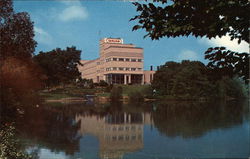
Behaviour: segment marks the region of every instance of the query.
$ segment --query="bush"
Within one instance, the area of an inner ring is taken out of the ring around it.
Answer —
[[[142,93],[143,92],[136,91],[132,91],[134,92],[131,92],[128,94],[130,102],[131,101],[136,102],[140,102],[144,101],[144,97]]]
[[[114,87],[112,88],[110,96],[112,102],[113,101],[118,101],[122,98],[122,94],[123,90],[121,86],[117,86],[119,87]]]
[[[84,88],[92,88],[90,89],[94,88],[94,84],[92,79],[80,79],[78,82],[78,86]]]
[[[112,88],[113,88],[113,84],[108,85],[105,89],[105,92],[111,92]]]
[[[15,129],[13,126],[9,125],[3,125],[5,126],[1,126],[0,133],[0,139],[1,137],[0,144],[0,158],[3,159],[31,159],[32,157],[28,155],[25,151],[20,148],[20,142],[15,137]]]
[[[108,85],[108,83],[103,80],[100,80],[99,85],[99,86],[103,87],[107,87]]]

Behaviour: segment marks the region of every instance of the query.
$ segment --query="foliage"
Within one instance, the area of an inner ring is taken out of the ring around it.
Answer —
[[[129,98],[130,101],[137,102],[143,102],[144,100],[144,95],[139,91],[135,91],[131,92],[128,94]]]
[[[37,66],[32,62],[31,58],[35,49],[36,43],[33,38],[34,38],[33,22],[31,22],[30,17],[26,12],[15,13],[13,9],[13,5],[11,0],[2,0],[0,3],[0,78],[0,89],[1,87],[0,96],[0,107],[4,107],[16,105],[20,105],[24,99],[30,98],[34,91],[38,89],[41,85],[40,80],[45,78],[41,76],[41,72]]]
[[[111,101],[118,101],[122,98],[122,94],[123,90],[121,86],[114,86],[111,91],[110,97]]]
[[[187,36],[191,35],[210,38],[218,36],[220,37],[228,34],[232,39],[238,39],[239,43],[243,40],[249,43],[248,30],[249,22],[250,2],[247,0],[205,0],[201,1],[189,0],[152,0],[156,3],[146,3],[141,4],[137,2],[132,3],[137,7],[137,11],[141,13],[130,20],[139,20],[139,25],[134,26],[133,30],[136,30],[142,28],[148,32],[147,36],[149,36],[153,39],[158,39],[165,36],[170,37],[183,36]]]
[[[81,51],[76,49],[75,47],[67,47],[65,51],[59,48],[56,49],[48,52],[41,52],[33,58],[36,63],[41,67],[45,75],[47,76],[46,85],[49,86],[64,84],[71,82],[76,79],[80,77],[80,73],[78,70],[77,66],[80,65],[80,57]]]
[[[15,13],[13,9],[12,1],[10,0],[1,0],[0,5],[0,51],[0,59],[1,61],[8,57],[12,56],[20,58],[31,58],[35,49],[36,43],[34,40],[33,22],[31,22],[29,14],[25,12]]]
[[[216,72],[215,72],[207,67],[202,63],[198,61],[182,61],[181,63],[171,62],[166,62],[166,64],[161,66],[159,70],[155,72],[154,79],[152,85],[157,91],[157,95],[168,95],[180,98],[188,99],[199,98],[215,97],[222,98],[232,97],[237,98],[244,96],[243,92],[242,83],[239,83],[236,79],[232,79],[231,77],[224,76],[220,78],[216,78]]]
[[[240,77],[246,82],[244,83],[249,83],[249,59],[250,57],[248,53],[241,53],[233,52],[229,50],[226,50],[225,47],[216,47],[214,48],[209,48],[205,53],[205,58],[209,60],[210,61],[207,66],[212,69],[215,72],[221,77],[226,75],[232,77],[236,74]]]
[[[113,88],[113,84],[109,84],[109,85],[105,87],[105,92],[111,92],[112,88]]]
[[[107,87],[108,85],[108,83],[103,80],[100,80],[99,85],[99,86],[103,87]]]
[[[0,139],[1,137],[0,144],[0,158],[3,159],[31,159],[32,157],[28,155],[25,151],[20,148],[20,141],[16,140],[15,135],[15,128],[11,125],[3,125],[5,126],[1,126],[0,133]]]
[[[83,79],[81,77],[77,83],[77,85],[83,88],[93,88],[94,86],[93,80],[91,79]]]
[[[34,94],[34,90],[40,89],[41,85],[41,81],[43,77],[40,74],[39,68],[30,60],[22,60],[15,58],[7,58],[3,61],[1,69],[0,67],[1,75],[2,75],[0,79],[1,87],[1,92],[0,92],[2,104],[13,103],[13,105],[17,101],[21,102],[22,101],[30,97],[29,94]]]
[[[145,2],[145,3],[134,2],[133,4],[137,7],[137,11],[141,13],[130,20],[138,20],[139,24],[134,26],[132,30],[145,29],[147,33],[144,37],[149,36],[153,41],[163,37],[170,37],[187,36],[192,35],[196,37],[203,37],[212,38],[226,36],[226,35],[230,36],[231,40],[236,39],[239,44],[242,40],[249,43],[249,36],[250,2],[247,0],[204,0],[200,1],[196,0],[153,0],[154,3]],[[241,54],[228,51],[227,52],[223,46],[223,54],[220,53],[218,49],[209,48],[206,54],[206,58],[210,60],[209,66],[213,67],[213,68],[222,70],[229,75],[233,74],[243,78],[247,82],[249,79],[249,54],[245,53]],[[232,66],[237,66],[234,68],[230,67]],[[213,50],[216,53],[212,53]],[[221,69],[222,67],[226,68]],[[219,53],[219,55],[215,54]]]

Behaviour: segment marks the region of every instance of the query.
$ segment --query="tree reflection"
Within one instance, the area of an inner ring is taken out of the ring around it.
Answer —
[[[30,109],[25,110],[25,115],[17,120],[17,128],[20,132],[21,138],[31,140],[30,143],[34,144],[38,144],[39,146],[48,148],[52,151],[63,151],[67,154],[72,154],[79,149],[79,141],[80,137],[77,133],[80,123],[76,123],[74,120],[74,116],[66,113],[62,111],[61,112],[44,109],[28,108]]]
[[[155,126],[160,132],[168,136],[174,137],[179,136],[186,138],[194,137],[198,137],[211,130],[216,129],[223,128],[227,128],[243,123],[243,110],[246,103],[232,102],[224,103],[226,102],[218,103],[199,103],[177,102],[179,103],[159,104],[156,110],[152,114]]]

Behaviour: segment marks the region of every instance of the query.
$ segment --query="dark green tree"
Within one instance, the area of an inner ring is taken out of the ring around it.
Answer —
[[[237,98],[243,97],[245,96],[244,92],[244,88],[241,81],[227,76],[221,78],[215,77],[215,73],[210,68],[206,66],[202,63],[198,61],[189,61],[185,60],[180,63],[172,62],[168,62],[164,65],[160,66],[159,70],[157,70],[154,76],[154,79],[152,83],[152,87],[157,90],[158,95],[167,95],[179,98],[188,99],[196,99],[201,97],[204,98],[214,97],[221,98],[226,98],[230,97]]]
[[[1,0],[0,5],[0,59],[1,61],[7,58],[8,57],[27,58],[31,58],[34,52],[36,45],[36,43],[33,38],[34,38],[33,22],[31,22],[29,14],[25,12],[15,13],[13,9],[13,7],[12,0]]]
[[[121,100],[122,96],[122,94],[123,90],[121,86],[114,86],[111,91],[110,96],[111,101],[114,102],[119,102]]]
[[[249,29],[250,9],[250,2],[247,0],[204,0],[200,1],[196,0],[153,0],[153,3],[146,2],[142,3],[135,2],[133,3],[137,8],[137,12],[141,13],[130,20],[138,20],[139,24],[134,26],[133,30],[141,29],[145,29],[147,33],[144,37],[149,36],[152,40],[156,40],[163,37],[170,37],[187,36],[191,35],[197,37],[205,37],[209,38],[221,37],[226,35],[230,36],[231,40],[237,39],[239,44],[242,40],[249,43],[249,34],[248,27]],[[249,59],[249,54],[245,54],[244,57],[235,54],[238,65],[238,69],[230,68],[232,73],[236,74],[240,74],[240,77],[243,77],[246,82],[249,77],[248,71],[245,70],[245,63],[240,63]],[[214,58],[215,61],[223,63],[222,58]],[[212,52],[213,48],[209,48],[210,52]],[[235,61],[230,64],[235,65]],[[210,58],[206,56],[207,59],[211,60]],[[226,58],[229,56],[223,56]]]
[[[237,76],[242,78],[245,82],[245,83],[249,83],[249,54],[247,53],[239,53],[228,50],[227,51],[225,47],[217,47],[213,48],[209,48],[205,53],[205,58],[209,60],[208,67],[213,70],[214,74],[214,76],[217,76],[217,78],[223,78],[221,77],[226,76],[233,77],[236,73],[237,75]]]
[[[46,82],[47,86],[58,85],[63,84],[63,85],[79,78],[80,78],[80,73],[77,66],[81,65],[80,60],[81,51],[76,49],[75,47],[68,47],[64,50],[58,48],[54,50],[47,52],[41,52],[33,58],[36,63],[41,67],[47,77],[47,78]]]
[[[40,88],[40,80],[41,78],[38,67],[36,66],[32,60],[32,58],[36,45],[36,43],[33,38],[34,38],[33,22],[32,22],[28,13],[24,12],[15,13],[12,0],[1,0],[0,3],[0,90],[0,109],[4,107],[6,108],[10,106],[19,105],[23,105],[21,101],[26,98],[32,98],[28,95],[35,94],[34,90]]]

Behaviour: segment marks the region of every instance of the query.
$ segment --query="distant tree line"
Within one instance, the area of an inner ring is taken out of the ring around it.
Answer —
[[[225,98],[237,98],[245,96],[244,91],[246,86],[244,84],[243,80],[242,80],[236,76],[234,77],[222,74],[206,66],[202,63],[198,61],[191,61],[185,60],[179,63],[177,62],[167,62],[163,65],[158,68],[160,69],[156,71],[152,85],[153,88],[157,90],[157,95],[164,95],[171,96],[179,98],[191,99],[196,98],[206,98],[210,97]]]

